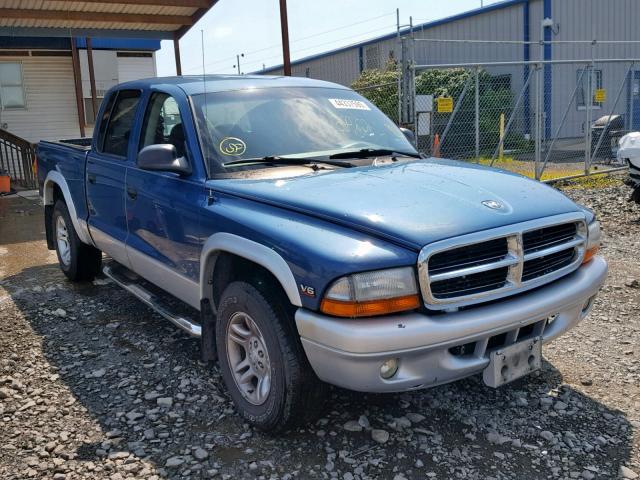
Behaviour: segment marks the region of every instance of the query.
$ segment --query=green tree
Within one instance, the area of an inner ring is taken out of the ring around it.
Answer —
[[[398,74],[397,63],[394,61],[389,61],[384,69],[364,70],[356,81],[352,84],[352,88],[370,101],[375,105],[397,124],[398,122],[398,92],[397,88]]]
[[[475,150],[475,71],[459,68],[426,70],[416,76],[416,94],[452,97],[456,106],[467,82],[467,91],[447,135],[441,154],[451,156],[466,156]],[[481,69],[479,73],[480,97],[480,146],[483,151],[493,151],[499,142],[499,123],[501,114],[508,118],[512,111],[514,101],[512,92],[502,76],[493,76]],[[398,117],[398,96],[397,92],[398,70],[395,62],[391,62],[382,70],[365,70],[352,85],[354,89],[367,98],[397,123]],[[432,132],[442,135],[452,113],[433,113]],[[511,133],[505,141],[505,148],[522,146],[522,135]]]

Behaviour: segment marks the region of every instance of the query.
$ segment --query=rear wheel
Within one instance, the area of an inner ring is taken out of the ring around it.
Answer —
[[[63,200],[58,200],[55,205],[52,216],[52,229],[55,247],[61,269],[70,281],[75,281],[92,280],[99,272],[102,260],[102,255],[101,251],[92,246],[85,244],[79,239],[72,222],[66,205]]]
[[[271,292],[267,295],[249,283],[233,282],[226,288],[221,297],[216,323],[216,338],[220,364],[226,386],[240,414],[251,423],[262,430],[282,431],[313,419],[321,408],[326,387],[315,375],[304,354],[293,320],[286,303],[277,292]]]

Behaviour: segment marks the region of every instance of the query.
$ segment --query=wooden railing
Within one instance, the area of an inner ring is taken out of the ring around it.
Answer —
[[[0,173],[7,174],[11,177],[12,184],[18,186],[26,188],[37,188],[37,181],[34,164],[36,159],[35,150],[35,145],[22,138],[15,135],[5,130],[0,129]]]

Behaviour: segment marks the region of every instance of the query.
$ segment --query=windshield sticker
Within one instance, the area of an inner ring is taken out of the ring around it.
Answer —
[[[239,156],[245,153],[246,149],[246,145],[244,141],[238,138],[234,137],[226,137],[222,139],[219,145],[219,150],[223,155],[232,156]]]
[[[365,110],[370,110],[370,107],[364,102],[359,100],[341,99],[328,99],[329,101],[335,108],[340,109]]]

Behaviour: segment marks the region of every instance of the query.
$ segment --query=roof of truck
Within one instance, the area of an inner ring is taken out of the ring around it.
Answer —
[[[187,95],[256,88],[301,87],[318,87],[348,89],[345,86],[320,80],[300,77],[251,75],[197,75],[191,76],[157,77],[137,80],[120,84],[117,88],[157,88],[170,85],[180,87]]]

